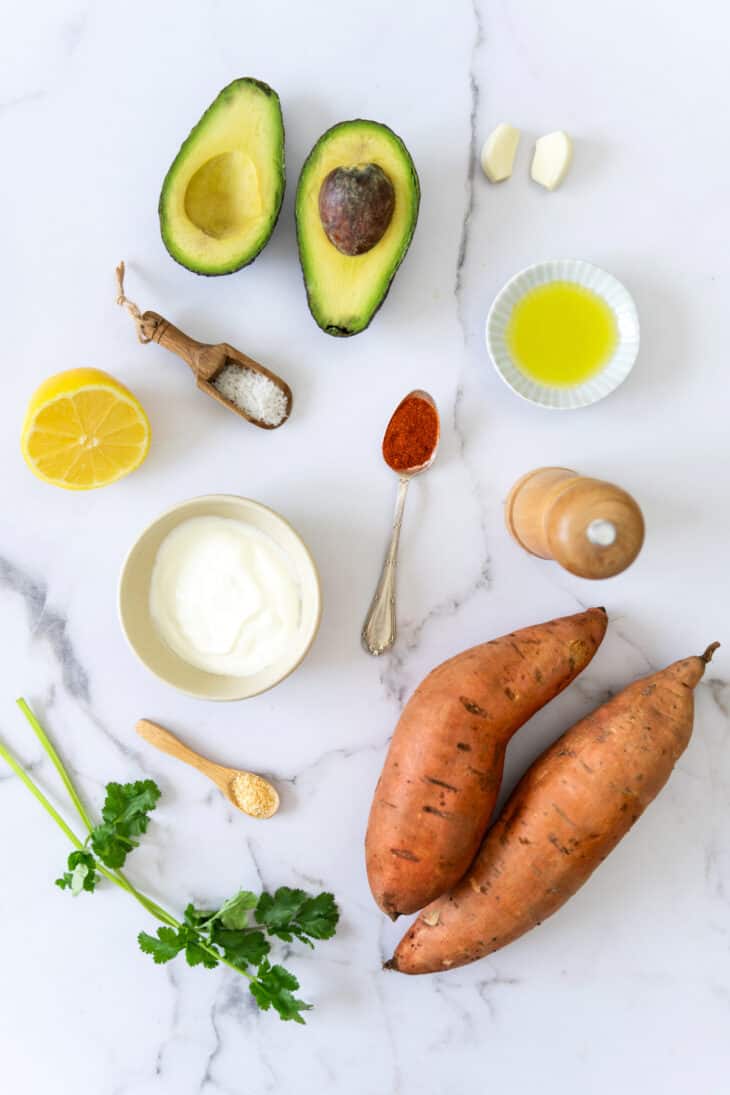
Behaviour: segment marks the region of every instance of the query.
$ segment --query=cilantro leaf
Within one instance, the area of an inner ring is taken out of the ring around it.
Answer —
[[[256,907],[259,899],[252,891],[241,890],[232,897],[226,900],[215,915],[226,929],[242,929],[248,926],[248,912]]]
[[[202,965],[208,969],[215,968],[218,964],[218,959],[208,952],[195,941],[194,937],[190,937],[185,947],[185,955],[188,965],[193,966]]]
[[[97,867],[95,859],[90,852],[78,850],[70,853],[67,862],[68,869],[61,878],[56,879],[56,885],[63,889],[68,889],[74,897],[84,891],[93,892],[95,888],[97,879]]]
[[[105,804],[102,810],[103,821],[124,828],[128,835],[139,835],[147,831],[149,812],[154,809],[161,795],[160,789],[153,780],[148,779],[125,784],[107,783]]]
[[[158,929],[156,937],[144,932],[138,934],[138,943],[143,952],[152,956],[156,964],[161,964],[172,960],[186,945],[186,938],[183,932],[170,927],[163,926]]]
[[[195,930],[183,924],[177,929],[167,926],[159,927],[156,937],[143,932],[138,935],[138,942],[143,952],[151,955],[156,963],[161,964],[169,961],[184,951],[187,962],[191,966],[202,965],[206,968],[212,969],[218,965],[218,959],[206,951],[201,944],[201,938]]]
[[[299,982],[293,974],[280,965],[271,966],[265,958],[259,966],[256,978],[250,984],[249,988],[260,1009],[266,1011],[273,1006],[282,1020],[305,1024],[301,1012],[311,1009],[311,1005],[295,997],[292,991],[299,988]]]
[[[155,808],[161,792],[152,779],[124,784],[109,782],[102,812],[103,822],[92,830],[89,838],[92,849],[105,865],[113,869],[123,866],[130,851],[139,845],[134,838],[146,832],[149,820],[148,813]]]
[[[199,909],[190,902],[184,912],[184,920],[185,924],[197,931],[203,927],[212,919],[216,916],[215,910],[207,910]]]
[[[249,965],[258,966],[270,951],[270,945],[263,932],[256,930],[252,931],[232,930],[215,925],[211,933],[211,940],[214,945],[221,948],[226,959],[240,969],[246,969]]]
[[[339,911],[332,893],[324,892],[313,898],[308,898],[300,908],[297,917],[297,924],[293,930],[299,939],[312,945],[310,939],[326,940],[334,936],[339,919]]]
[[[269,933],[289,942],[293,939],[291,928],[295,917],[301,907],[307,899],[307,895],[303,890],[280,887],[274,895],[264,892],[259,899],[255,914],[256,922],[264,926]]]
[[[90,844],[94,851],[106,866],[115,869],[122,867],[129,852],[137,846],[137,842],[133,841],[118,833],[113,825],[102,824],[94,828],[90,835]]]
[[[303,890],[281,887],[272,895],[264,892],[260,897],[255,914],[256,921],[270,933],[289,943],[295,937],[313,947],[311,939],[328,939],[334,934],[339,917],[339,913],[332,894],[323,893],[314,898],[309,897]]]

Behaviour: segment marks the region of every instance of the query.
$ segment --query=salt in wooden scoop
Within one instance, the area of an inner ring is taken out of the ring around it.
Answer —
[[[122,261],[116,269],[118,291],[117,303],[126,309],[135,321],[139,342],[144,343],[154,341],[181,357],[195,374],[198,388],[227,408],[258,427],[272,430],[283,424],[290,415],[292,403],[292,391],[281,378],[251,358],[226,343],[211,345],[197,342],[160,315],[151,311],[142,312],[124,293],[125,265]]]
[[[217,764],[200,755],[185,745],[169,731],[154,722],[142,718],[136,725],[137,733],[156,748],[192,766],[212,780],[235,807],[254,818],[267,819],[277,812],[280,802],[278,793],[271,783],[259,775]]]

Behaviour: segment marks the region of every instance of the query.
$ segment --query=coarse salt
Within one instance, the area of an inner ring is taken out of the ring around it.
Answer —
[[[280,387],[265,375],[245,366],[228,362],[212,380],[213,387],[228,401],[251,417],[273,427],[280,425],[287,416],[287,399]]]

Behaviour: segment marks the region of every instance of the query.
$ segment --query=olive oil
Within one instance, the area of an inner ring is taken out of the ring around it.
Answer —
[[[612,355],[617,343],[617,329],[614,313],[601,297],[589,289],[569,281],[554,281],[531,290],[513,308],[506,330],[507,345],[515,363],[525,375],[546,386],[561,387],[583,383],[599,372]]]

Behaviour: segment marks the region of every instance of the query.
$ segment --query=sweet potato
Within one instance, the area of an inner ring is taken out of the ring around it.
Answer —
[[[693,718],[693,691],[718,644],[711,645],[702,657],[690,657],[635,683],[567,731],[528,770],[488,834],[471,869],[456,888],[426,908],[398,946],[387,967],[409,974],[429,973],[461,966],[502,948],[551,916],[581,887],[662,789],[691,737]]]
[[[416,911],[452,886],[466,871],[484,834],[499,791],[506,747],[511,736],[540,708],[565,688],[591,660],[605,633],[607,620],[604,608],[594,608],[580,614],[529,627],[465,651],[431,671],[408,702],[397,725],[374,796],[366,838],[366,864],[371,889],[377,903],[394,920],[399,914]]]

